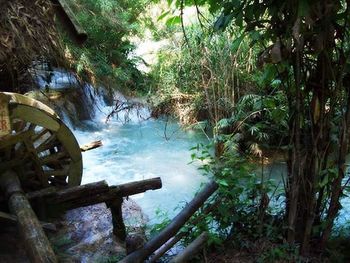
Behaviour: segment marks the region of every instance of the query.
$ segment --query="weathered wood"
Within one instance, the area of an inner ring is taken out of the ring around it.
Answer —
[[[178,234],[170,239],[159,248],[150,259],[149,261],[150,263],[157,262],[158,259],[162,257],[165,253],[177,243],[186,235],[184,232],[182,232]]]
[[[152,256],[149,261],[151,263],[155,262],[160,258],[171,248],[189,233],[185,232],[180,232],[170,239],[159,248]],[[203,219],[203,217],[211,212],[218,204],[218,202],[214,202],[205,207],[201,212],[201,214],[197,217],[195,217],[192,221],[192,219],[189,221],[191,225],[196,225],[199,221]]]
[[[98,181],[100,182],[91,183],[83,185],[72,187],[65,189],[60,190],[52,194],[51,195],[51,191],[46,192],[42,192],[43,196],[41,197],[46,197],[47,199],[47,203],[50,204],[58,204],[66,202],[73,202],[78,199],[78,200],[87,198],[109,192],[109,188],[107,183],[105,182],[107,181]],[[46,194],[50,194],[47,197]],[[38,197],[38,193],[36,196]]]
[[[22,186],[25,191],[47,187],[57,179],[63,186],[63,180],[70,186],[75,186],[81,184],[82,168],[82,158],[80,148],[74,136],[67,126],[62,122],[54,111],[42,103],[31,98],[18,94],[12,93],[0,92],[10,98],[9,106],[10,120],[13,125],[11,134],[5,136],[0,138],[0,148],[2,152],[11,153],[3,158],[4,168],[12,169],[13,162],[9,162],[14,159],[20,158],[27,161],[19,166],[22,167],[15,169],[22,182]],[[27,172],[35,172],[35,176],[31,178],[26,177]],[[26,167],[22,169],[27,164],[34,164],[30,167]],[[47,167],[52,169],[47,173]],[[35,186],[37,182],[41,184],[37,187]]]
[[[148,190],[153,190],[160,189],[162,186],[162,182],[160,177],[156,177],[156,178],[147,179],[118,185],[116,186],[111,186],[111,194],[113,195],[117,193],[121,196],[125,197],[128,196],[137,194],[142,193]]]
[[[26,198],[27,196],[28,200],[39,198],[46,198],[55,195],[58,190],[58,188],[56,187],[49,187],[37,191],[26,193]]]
[[[68,210],[100,203],[105,203],[109,201],[115,200],[117,198],[142,193],[148,190],[153,190],[161,188],[162,184],[160,178],[155,178],[151,179],[143,180],[109,187],[107,191],[95,193],[91,192],[92,191],[86,193],[78,194],[73,198],[77,187],[66,189],[72,192],[68,195],[64,190],[60,191],[53,197],[47,199],[47,204],[61,204],[64,209]],[[62,198],[66,196],[66,197],[70,199],[66,200]]]
[[[81,146],[80,147],[81,151],[83,152],[91,150],[102,146],[103,145],[101,140],[99,140],[97,141],[91,142],[83,145]]]
[[[123,220],[122,213],[122,208],[123,198],[119,197],[114,200],[113,200],[106,202],[107,207],[110,208],[112,215],[113,233],[116,237],[122,241],[125,241],[126,235],[126,228]]]
[[[19,231],[23,239],[28,256],[31,262],[40,263],[57,262],[56,257],[46,236],[40,224],[27,199],[22,191],[19,180],[16,174],[10,170],[0,175],[0,185],[8,200],[8,205],[10,210],[17,218]]]
[[[171,223],[156,236],[146,243],[142,249],[136,251],[129,255],[119,262],[122,263],[140,263],[142,262],[157,249],[168,240],[177,233],[180,229],[187,221],[203,204],[216,190],[218,186],[213,180],[207,184],[205,188],[196,195],[191,202],[187,204],[185,208],[171,221]]]
[[[0,223],[2,224],[17,225],[18,221],[17,217],[11,214],[5,213],[0,211]],[[56,232],[57,230],[56,225],[51,223],[39,221],[41,226],[44,230],[52,232]]]
[[[49,216],[55,216],[65,211],[81,207],[93,205],[100,203],[113,204],[115,200],[120,200],[120,198],[144,192],[148,190],[153,190],[161,188],[162,185],[160,177],[156,178],[138,181],[109,187],[105,181],[104,181],[78,186],[61,189],[57,187],[51,187],[33,192],[27,193],[27,198],[32,202],[36,202],[36,200],[43,200]],[[111,210],[116,216],[117,221],[121,221],[119,216],[118,207],[113,205]],[[118,222],[118,223],[121,227],[121,223]],[[120,234],[121,238],[122,234]]]
[[[207,232],[204,232],[199,236],[182,251],[169,262],[172,263],[182,263],[187,262],[195,256],[203,247],[208,239],[208,235]]]
[[[0,94],[0,137],[7,135],[11,133],[11,126],[9,114],[8,103],[10,99],[7,95],[3,94]]]
[[[88,36],[86,32],[77,20],[73,12],[65,0],[52,0],[53,3],[56,4],[58,14],[64,24],[67,28],[73,35],[74,36],[76,41],[80,44],[86,41]]]

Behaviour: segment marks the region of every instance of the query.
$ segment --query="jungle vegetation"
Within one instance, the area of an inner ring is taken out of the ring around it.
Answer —
[[[43,44],[24,42],[11,35],[3,34],[1,43],[9,50],[15,48],[27,48],[27,56],[8,58],[0,52],[1,75],[9,75],[3,61],[7,60],[12,62],[10,71],[20,75],[28,69],[22,65],[38,58],[37,54],[49,56],[37,50],[40,46],[60,60],[64,57],[67,67],[74,70],[83,78],[98,85],[128,89],[130,93],[149,94],[154,107],[154,116],[173,112],[184,124],[212,130],[216,152],[212,153],[210,146],[200,145],[193,148],[193,161],[201,160],[203,172],[217,181],[221,188],[211,199],[211,214],[197,213],[199,223],[187,226],[194,237],[204,229],[211,233],[207,252],[224,254],[229,249],[253,251],[255,261],[269,262],[280,260],[290,262],[328,260],[342,262],[349,261],[349,256],[333,243],[335,223],[341,209],[341,201],[348,193],[347,156],[349,152],[350,120],[350,27],[349,0],[233,0],[180,0],[154,1],[69,0],[70,5],[89,37],[85,45],[76,45],[61,29],[57,34],[55,25],[47,23],[51,33],[41,38]],[[174,48],[160,52],[158,61],[149,75],[143,75],[136,67],[136,61],[130,55],[134,48],[129,39],[133,34],[141,36],[146,28],[151,30],[156,40],[166,38],[177,39]],[[275,186],[270,179],[257,175],[253,162],[263,171],[266,158],[274,151],[286,153],[287,175],[280,186]],[[159,5],[165,10],[158,18],[151,18],[144,14],[146,6]],[[184,10],[190,7],[195,8],[198,24],[185,24]],[[38,31],[17,21],[20,27],[29,35]],[[37,17],[51,22],[43,7]],[[7,32],[15,33],[11,23],[3,23]],[[15,17],[35,18],[18,13]],[[35,8],[42,0],[29,6]]]
[[[348,182],[346,158],[349,152],[350,99],[349,28],[349,1],[331,1],[301,0],[297,1],[251,0],[226,1],[216,0],[169,0],[169,7],[161,17],[170,25],[177,24],[184,37],[180,50],[171,58],[171,51],[166,51],[161,55],[159,64],[155,69],[157,91],[163,95],[164,100],[159,103],[160,110],[165,108],[163,103],[173,105],[181,104],[187,107],[184,115],[187,122],[207,121],[213,129],[215,143],[217,147],[215,157],[205,147],[193,155],[194,159],[205,160],[203,170],[217,179],[221,188],[214,200],[220,203],[210,217],[204,217],[202,229],[214,229],[213,242],[221,240],[235,241],[238,247],[247,246],[243,240],[255,240],[266,236],[281,246],[269,250],[267,260],[305,261],[313,255],[325,256],[335,225],[335,221],[341,209],[341,199],[347,195]],[[270,181],[255,175],[245,160],[255,154],[262,164],[267,151],[279,149],[286,153],[287,176],[283,182],[284,199],[277,212],[274,208],[276,192],[271,189]],[[196,8],[199,22],[196,26],[184,26],[184,11],[189,5]],[[338,255],[339,262],[347,261]]]
[[[212,130],[213,140],[216,150],[214,156],[206,145],[194,147],[193,159],[203,161],[203,171],[217,180],[221,188],[211,202],[219,203],[211,214],[206,216],[199,214],[202,223],[191,227],[194,236],[203,229],[211,230],[210,246],[223,245],[240,249],[254,246],[254,241],[263,239],[273,243],[259,257],[262,261],[277,260],[289,260],[294,261],[327,255],[328,248],[334,232],[335,221],[341,209],[340,200],[347,194],[348,182],[346,171],[346,157],[349,151],[350,100],[349,27],[349,2],[344,0],[333,1],[301,0],[297,1],[253,0],[176,0],[144,2],[140,0],[132,3],[120,1],[71,1],[78,18],[91,37],[83,47],[76,47],[66,39],[66,47],[73,59],[73,64],[78,72],[84,72],[92,79],[96,77],[110,84],[117,81],[120,86],[150,94],[154,107],[153,115],[175,113],[183,124]],[[149,86],[145,86],[142,76],[128,56],[133,47],[127,39],[132,34],[141,34],[146,28],[151,31],[155,40],[167,38],[174,40],[175,45],[160,52],[158,62],[147,77]],[[262,170],[264,161],[273,151],[284,152],[287,165],[287,175],[279,187],[263,176],[257,176],[251,160],[259,163]],[[164,11],[157,19],[141,13],[149,6],[158,5]],[[184,11],[191,7],[196,9],[197,23],[189,24],[185,22]],[[183,35],[179,42],[179,32]]]

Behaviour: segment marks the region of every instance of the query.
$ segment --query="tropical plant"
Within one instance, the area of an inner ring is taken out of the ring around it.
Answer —
[[[248,43],[242,41],[239,45],[233,44],[231,34],[225,33],[214,35],[204,31],[197,24],[190,27],[186,27],[186,32],[189,48],[179,43],[167,50],[161,52],[159,56],[159,62],[154,68],[152,72],[155,84],[153,89],[157,96],[157,100],[160,97],[169,104],[189,104],[190,113],[192,117],[186,124],[191,124],[197,121],[208,120],[212,127],[216,125],[220,119],[230,117],[235,106],[242,95],[255,88],[253,83],[254,69],[252,63],[256,54],[249,48]],[[184,110],[183,115],[188,116],[188,112]],[[181,117],[181,110],[177,113]]]
[[[260,1],[248,0],[227,1],[223,0],[185,1],[184,0],[171,1],[181,9],[188,5],[209,5],[209,10],[215,14],[220,14],[214,25],[215,30],[223,30],[234,26],[241,29],[241,34],[233,43],[240,43],[248,38],[261,50],[258,63],[263,73],[262,83],[269,89],[275,80],[282,84],[277,88],[285,97],[288,107],[288,176],[286,186],[286,196],[285,219],[286,238],[290,244],[301,244],[301,254],[308,254],[312,245],[313,249],[324,249],[330,236],[335,219],[341,207],[340,200],[348,181],[343,180],[346,175],[345,157],[349,152],[350,108],[350,56],[349,35],[350,9],[348,1],[341,0],[333,1],[329,0],[321,1],[312,0],[286,1],[264,0]]]
[[[83,46],[76,45],[63,31],[62,33],[66,47],[65,53],[71,64],[70,66],[82,76],[86,78],[94,84],[98,83],[107,86],[132,91],[143,88],[143,77],[136,67],[136,61],[129,56],[134,47],[128,39],[131,34],[135,34],[140,30],[139,25],[138,17],[143,8],[146,3],[144,0],[133,1],[132,3],[125,1],[97,0],[99,1],[89,0],[85,1],[68,1],[69,4],[82,26],[86,31],[88,35],[88,39]]]

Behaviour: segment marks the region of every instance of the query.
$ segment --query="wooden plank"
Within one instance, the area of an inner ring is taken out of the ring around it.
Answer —
[[[55,195],[58,190],[58,188],[54,187],[51,186],[37,191],[26,193],[26,196],[29,200],[39,198],[46,198]]]
[[[101,140],[96,141],[92,142],[91,142],[84,145],[80,146],[81,151],[83,152],[91,150],[102,146],[103,145]]]
[[[93,183],[78,186],[72,187],[58,191],[53,195],[50,197],[42,196],[46,198],[47,198],[47,202],[50,204],[57,204],[65,202],[72,202],[77,199],[83,198],[84,199],[90,196],[94,196],[95,194],[99,194],[104,193],[109,191],[109,187],[106,181],[101,181]]]
[[[58,191],[54,194],[49,196],[42,196],[46,201],[49,206],[61,205],[64,210],[68,210],[100,203],[106,203],[117,199],[123,197],[144,192],[148,190],[153,190],[161,188],[161,180],[158,176],[158,178],[148,179],[120,185],[116,186],[109,187],[104,181],[90,184],[72,187]]]

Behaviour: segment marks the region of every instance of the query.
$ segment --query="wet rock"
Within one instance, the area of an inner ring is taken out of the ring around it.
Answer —
[[[100,204],[92,206],[77,209],[67,212],[62,223],[62,227],[58,233],[51,237],[51,240],[58,253],[65,262],[104,262],[113,261],[117,258],[122,258],[126,254],[125,249],[125,245],[115,238],[113,234],[112,219],[111,213],[105,204]],[[140,207],[131,199],[123,201],[123,217],[128,231],[137,231],[138,236],[145,236],[143,229],[148,219],[143,214]]]
[[[125,241],[126,251],[126,255],[130,254],[143,246],[146,242],[147,241],[144,234],[138,233],[131,233],[133,234],[128,234]]]
[[[48,234],[54,250],[60,261],[65,263],[78,262],[86,263],[105,262],[116,262],[126,255],[125,245],[114,237],[113,233],[111,212],[104,203],[97,205],[75,209],[67,212],[60,220],[57,220],[56,225],[59,230],[57,233],[52,233]],[[28,263],[28,261],[23,244],[16,228],[0,225],[0,262],[13,263]],[[123,203],[123,217],[127,228],[127,232],[138,235],[144,239],[145,238],[144,227],[148,220],[143,214],[141,209],[133,199],[125,199]]]

